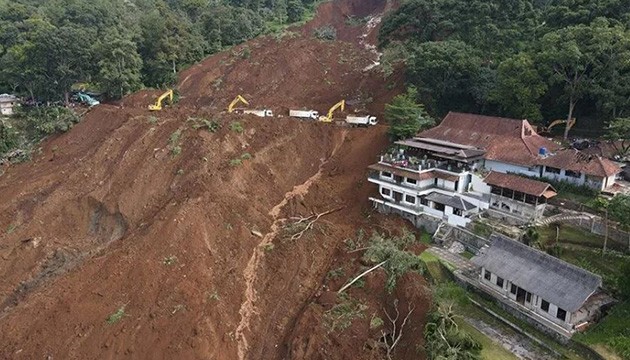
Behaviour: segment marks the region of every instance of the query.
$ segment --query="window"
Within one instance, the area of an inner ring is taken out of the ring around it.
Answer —
[[[458,209],[454,208],[453,210],[453,214],[459,216],[463,216],[463,213],[461,209]]]
[[[569,177],[579,178],[581,177],[581,173],[580,172],[576,172],[571,170],[565,170],[565,175]]]
[[[517,286],[513,284],[511,284],[511,287],[510,292],[513,294],[517,294]]]
[[[425,206],[428,206],[428,201],[425,197],[421,197],[420,199],[420,203]]]
[[[561,169],[552,167],[546,165],[545,170],[547,173],[560,174]]]
[[[389,172],[383,172],[385,171],[381,172],[381,176],[387,178],[391,178],[394,176]]]
[[[405,202],[409,203],[414,204],[416,203],[416,199],[415,196],[409,195],[405,195]]]
[[[548,312],[549,310],[550,303],[543,299],[541,299],[541,309],[544,311]]]
[[[484,279],[490,281],[491,279],[491,272],[487,270],[484,270]]]
[[[567,314],[566,310],[559,308],[558,307],[556,317],[561,320],[564,321],[566,320],[566,316]]]
[[[381,188],[381,194],[384,196],[391,196],[391,190],[387,188]]]
[[[503,278],[499,277],[497,277],[496,284],[499,287],[503,288],[504,280]]]
[[[416,185],[417,184],[417,180],[415,179],[410,178],[406,178],[406,182],[410,184]]]
[[[531,303],[532,298],[532,294],[528,292],[526,294],[526,301],[527,303]]]

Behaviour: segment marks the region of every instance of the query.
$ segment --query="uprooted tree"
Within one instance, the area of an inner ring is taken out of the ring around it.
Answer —
[[[425,349],[430,360],[454,359],[461,360],[480,360],[482,346],[468,334],[460,329],[455,319],[456,315],[453,311],[452,305],[443,305],[437,307],[436,311],[431,313],[427,324],[425,328]]]
[[[402,338],[406,326],[415,308],[416,307],[408,303],[408,308],[406,313],[402,319],[402,322],[398,322],[401,314],[398,305],[398,298],[394,302],[394,311],[391,315],[385,308],[383,310],[389,322],[389,330],[386,332],[385,330],[381,330],[382,338],[385,345],[387,359],[392,359],[392,355],[394,350]]]

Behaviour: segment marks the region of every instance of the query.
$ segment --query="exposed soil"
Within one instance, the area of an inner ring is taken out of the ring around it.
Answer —
[[[368,112],[382,118],[383,105],[401,90],[400,73],[385,80],[377,69],[363,70],[374,62],[374,52],[364,46],[377,29],[363,25],[349,30],[344,15],[377,16],[386,8],[384,0],[339,0],[323,4],[313,22],[279,39],[264,37],[209,58],[181,73],[178,89],[182,99],[175,106],[151,114],[146,108],[159,92],[143,91],[127,97],[118,105],[101,105],[91,110],[80,124],[64,135],[46,140],[32,162],[9,167],[0,180],[0,358],[5,359],[290,359],[380,359],[385,355],[379,340],[385,327],[370,327],[371,318],[393,310],[393,299],[399,299],[401,310],[414,303],[415,310],[394,358],[422,359],[420,334],[430,302],[423,278],[409,273],[391,295],[384,290],[385,273],[380,269],[367,276],[364,288],[351,287],[349,295],[363,304],[365,317],[356,319],[348,329],[331,332],[325,313],[341,300],[333,292],[361,271],[360,252],[348,253],[344,240],[355,237],[359,228],[369,232],[404,228],[402,221],[371,213],[367,197],[375,190],[365,181],[366,168],[387,145],[386,126],[356,129],[302,121],[286,117],[261,118],[223,113],[226,106],[237,93],[251,100],[251,108],[269,108],[282,115],[292,106],[323,111],[344,97],[349,103],[347,111]],[[324,216],[301,239],[289,240],[291,219],[338,208],[342,209]],[[338,28],[339,42],[321,42],[310,35],[313,28],[329,23]],[[215,133],[199,127],[192,118],[204,118],[221,124]],[[343,266],[343,276],[333,280],[326,274]]]

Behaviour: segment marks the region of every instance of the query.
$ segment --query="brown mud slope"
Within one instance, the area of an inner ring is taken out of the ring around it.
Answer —
[[[378,341],[381,329],[370,327],[370,315],[383,317],[383,307],[390,309],[394,298],[417,304],[410,328],[395,357],[415,360],[417,339],[429,303],[421,278],[405,278],[392,296],[383,291],[384,272],[378,270],[368,277],[365,289],[351,289],[350,296],[361,300],[364,314],[346,330],[331,332],[325,314],[338,299],[331,293],[362,268],[358,253],[348,254],[343,240],[355,237],[358,229],[402,228],[401,222],[370,213],[367,197],[373,190],[365,181],[365,169],[387,145],[384,126],[350,129],[283,118],[244,117],[220,112],[237,92],[251,97],[253,106],[269,107],[279,112],[293,105],[323,110],[344,96],[380,117],[383,105],[401,88],[395,76],[388,85],[376,70],[362,71],[374,55],[358,41],[322,43],[304,35],[257,39],[245,45],[251,49],[250,56],[235,55],[230,51],[214,56],[182,73],[179,87],[182,99],[176,106],[154,114],[145,109],[157,92],[148,90],[125,98],[121,107],[104,104],[93,109],[71,132],[46,141],[33,161],[6,169],[0,180],[0,359],[299,359],[326,358],[369,359],[384,356]],[[290,218],[336,209],[298,239],[291,240]],[[330,282],[326,274],[340,265],[346,267],[345,276]],[[201,118],[215,120],[221,127],[213,133],[201,126]],[[356,10],[358,1],[340,0],[328,4]],[[304,53],[292,51],[302,45]]]

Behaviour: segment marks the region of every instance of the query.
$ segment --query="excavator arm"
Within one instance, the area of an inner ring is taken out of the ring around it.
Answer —
[[[332,122],[333,118],[333,114],[337,109],[341,109],[341,111],[345,111],[345,100],[341,100],[330,108],[327,114],[327,116],[322,116],[318,119],[323,122]]]
[[[155,104],[153,104],[149,105],[149,110],[156,111],[161,110],[162,108],[162,103],[164,99],[168,97],[169,101],[172,105],[173,99],[173,90],[171,89],[164,93],[157,99]]]
[[[546,132],[550,132],[552,128],[558,125],[567,123],[567,120],[565,119],[559,119],[553,121],[544,129]],[[572,119],[568,122],[567,127],[569,130],[575,125],[576,121],[576,119],[574,118],[570,118]]]
[[[240,95],[237,95],[231,103],[229,104],[228,109],[228,113],[232,113],[233,112],[236,105],[240,102],[241,102],[246,105],[249,105],[248,101]]]

